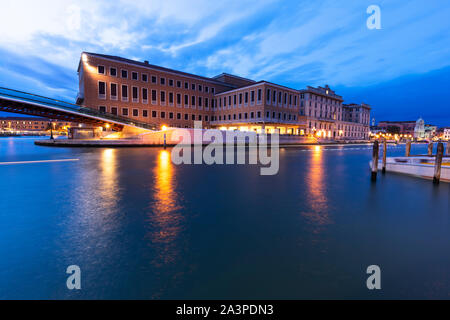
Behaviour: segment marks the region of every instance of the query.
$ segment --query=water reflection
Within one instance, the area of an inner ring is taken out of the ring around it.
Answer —
[[[102,151],[101,160],[101,174],[100,179],[101,185],[100,192],[103,203],[110,212],[111,209],[116,207],[118,196],[119,191],[117,166],[117,149],[106,149]]]
[[[323,158],[323,151],[321,146],[315,146],[311,155],[311,159],[306,179],[307,191],[306,199],[310,210],[302,212],[302,215],[307,219],[310,224],[314,226],[313,233],[319,233],[322,227],[331,223],[332,223],[329,214],[329,206],[327,197],[325,192],[326,190],[326,183]]]
[[[183,218],[180,212],[182,208],[179,202],[180,196],[176,191],[175,168],[171,161],[169,152],[165,150],[161,150],[158,155],[157,163],[154,169],[154,203],[152,207],[151,218],[151,222],[153,225],[151,236],[152,245],[156,245],[156,255],[153,262],[158,267],[175,262],[180,249],[177,245],[177,240],[183,225]]]
[[[100,160],[93,159],[98,165],[96,169],[92,168],[90,161],[82,162],[77,171],[78,177],[75,189],[72,193],[73,197],[72,201],[76,214],[76,219],[80,223],[85,225],[93,234],[86,232],[86,236],[91,236],[101,231],[109,231],[116,226],[116,222],[118,210],[117,206],[118,200],[121,196],[118,180],[117,150],[113,149],[106,149],[101,151]]]

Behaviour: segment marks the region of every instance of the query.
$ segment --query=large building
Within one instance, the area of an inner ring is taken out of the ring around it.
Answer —
[[[306,132],[310,134],[336,139],[357,139],[366,140],[369,138],[370,120],[370,106],[366,104],[343,104],[343,98],[332,90],[327,85],[323,87],[316,88],[309,86],[305,90],[300,90],[301,94],[300,113],[306,117]]]
[[[141,62],[114,56],[84,52],[81,57],[78,70],[79,78],[79,91],[76,103],[99,111],[163,126],[192,128],[195,121],[202,121],[204,128],[219,128],[225,130],[237,130],[300,135],[307,134],[336,139],[368,139],[370,115],[370,107],[366,105],[342,105],[343,99],[332,91],[328,86],[316,88],[309,87],[305,90],[298,90],[266,81],[256,81],[224,73],[215,77],[209,78],[153,65],[147,61]]]

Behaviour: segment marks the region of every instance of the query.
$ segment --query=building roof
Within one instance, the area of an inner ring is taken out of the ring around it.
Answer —
[[[212,77],[213,79],[218,78],[223,76],[227,76],[243,80],[254,82],[256,82],[256,81],[252,79],[246,78],[239,76],[223,72],[223,73],[220,74],[213,77]]]
[[[331,89],[328,85],[325,85],[325,87],[321,87],[319,86],[316,88],[308,85],[306,89],[301,89],[299,90],[302,94],[303,93],[307,92],[317,94],[326,97],[328,97],[343,101],[343,97],[335,93],[335,91]],[[327,92],[328,90],[328,94]]]
[[[363,103],[359,104],[355,103],[349,103],[347,104],[343,104],[343,107],[352,108],[360,108],[358,107],[369,109],[369,110],[371,109],[370,105]]]
[[[101,54],[88,52],[84,52],[81,54],[85,54],[95,56],[106,59],[113,60],[119,62],[135,65],[141,67],[157,70],[164,72],[168,72],[177,74],[183,76],[191,77],[196,78],[200,80],[206,81],[220,85],[227,86],[231,88],[235,88],[235,86],[230,84],[219,81],[213,78],[205,77],[185,72],[172,69],[150,64],[147,61],[143,62],[138,61],[116,56]]]
[[[297,89],[295,89],[281,85],[270,82],[269,81],[261,80],[248,85],[237,88],[231,89],[230,90],[219,93],[216,93],[216,95],[225,95],[236,91],[243,90],[256,85],[262,84],[266,84],[294,91],[299,92],[299,90]]]

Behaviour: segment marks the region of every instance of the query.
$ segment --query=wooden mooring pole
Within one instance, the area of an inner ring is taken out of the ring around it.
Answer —
[[[372,166],[371,179],[372,181],[376,181],[377,177],[378,167],[379,147],[379,143],[376,139],[376,141],[374,141],[373,148]]]
[[[433,142],[429,142],[428,147],[428,156],[432,156],[433,148]]]
[[[450,156],[450,142],[449,140],[446,144],[446,155],[449,156]]]
[[[411,148],[411,140],[407,140],[406,145],[406,147],[405,156],[408,157],[410,156]]]
[[[444,147],[442,142],[439,142],[437,148],[437,153],[436,155],[433,181],[434,184],[439,184],[441,172],[442,161],[443,157]]]
[[[385,174],[386,172],[386,165],[387,149],[387,139],[384,139],[383,144],[383,151],[382,168],[382,173]]]

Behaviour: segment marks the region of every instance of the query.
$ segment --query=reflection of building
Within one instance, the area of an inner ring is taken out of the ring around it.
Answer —
[[[378,125],[379,129],[384,129],[386,133],[397,134],[415,135],[414,134],[416,123],[416,121],[380,121]]]
[[[53,129],[58,130],[64,130],[72,125],[72,123],[58,120],[51,120],[46,118],[30,117],[4,117],[0,119],[0,131],[9,131],[7,132],[16,131],[24,132],[33,131],[31,132],[45,131],[48,129],[49,123],[53,123]]]
[[[194,121],[202,121],[205,128],[212,127],[221,129],[266,132],[278,131],[282,134],[303,134],[308,133],[330,138],[367,139],[369,131],[370,109],[369,105],[342,105],[343,99],[327,86],[318,88],[308,87],[304,90],[297,90],[266,81],[256,81],[224,73],[212,78],[195,75],[150,64],[148,61],[141,62],[113,56],[91,53],[83,53],[79,65],[79,91],[76,103],[104,112],[145,122],[173,127],[193,128]]]

